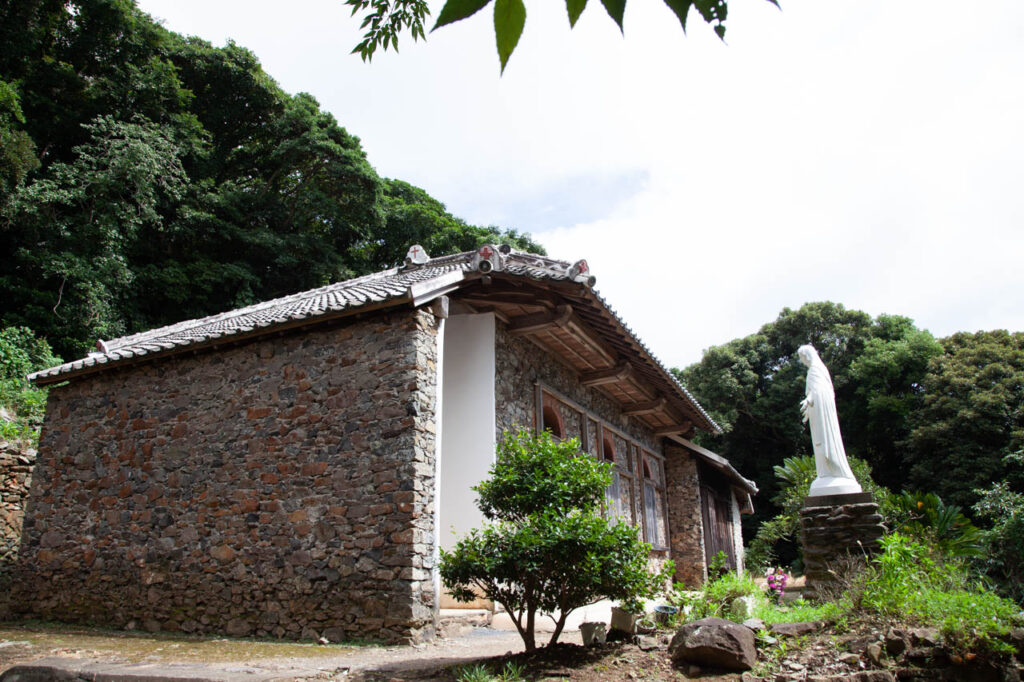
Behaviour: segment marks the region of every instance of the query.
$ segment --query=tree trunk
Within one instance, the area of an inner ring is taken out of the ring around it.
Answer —
[[[548,645],[548,646],[552,646],[557,643],[557,641],[563,629],[570,611],[561,610],[560,615],[553,633]]]

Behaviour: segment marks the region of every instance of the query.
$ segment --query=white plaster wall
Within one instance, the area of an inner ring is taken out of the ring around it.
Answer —
[[[734,554],[737,564],[737,573],[742,574],[745,572],[745,552],[743,544],[742,529],[742,522],[739,505],[734,491],[730,493],[731,506],[731,512],[734,548]]]
[[[443,402],[441,434],[440,547],[451,550],[458,539],[470,530],[483,525],[483,517],[476,505],[476,495],[470,488],[486,478],[495,456],[495,319],[492,313],[469,315],[451,315],[446,322],[443,355]]]

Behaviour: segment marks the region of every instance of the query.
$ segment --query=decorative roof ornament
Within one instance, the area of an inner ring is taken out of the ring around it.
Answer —
[[[422,246],[418,244],[415,244],[410,247],[405,258],[405,265],[425,265],[430,259],[430,257]]]
[[[507,246],[497,247],[488,244],[483,246],[478,249],[473,258],[472,267],[485,274],[489,273],[495,270],[502,270],[504,263],[503,255],[510,250]]]
[[[570,279],[585,284],[589,287],[593,287],[596,282],[596,277],[590,274],[590,269],[586,259],[581,259],[567,269],[567,274]]]

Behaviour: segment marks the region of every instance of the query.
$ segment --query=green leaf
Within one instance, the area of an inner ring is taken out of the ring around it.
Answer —
[[[587,0],[566,0],[566,6],[571,27],[574,27],[579,17],[586,6]]]
[[[602,3],[609,14],[619,27],[621,32],[623,30],[623,19],[626,2],[626,0],[602,0]]]
[[[689,11],[693,4],[693,0],[665,0],[665,4],[675,13],[679,20],[684,32],[686,31],[686,22]]]
[[[436,23],[432,30],[433,31],[443,26],[469,17],[485,7],[491,0],[448,0],[443,7],[439,15]]]
[[[497,47],[503,73],[508,60],[519,40],[525,24],[526,10],[522,0],[495,0],[494,21]]]

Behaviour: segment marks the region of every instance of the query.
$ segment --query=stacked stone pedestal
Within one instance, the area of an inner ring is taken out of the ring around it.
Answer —
[[[877,551],[878,541],[885,531],[877,506],[869,492],[806,498],[801,514],[801,539],[803,550],[807,597],[819,596],[822,589],[835,586],[837,575],[852,561],[861,560]]]

